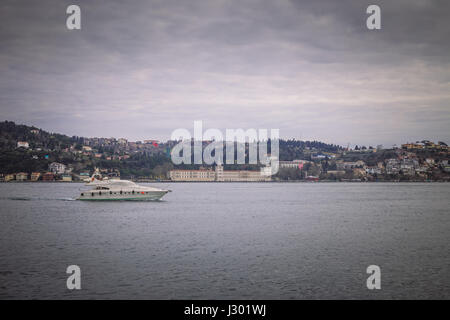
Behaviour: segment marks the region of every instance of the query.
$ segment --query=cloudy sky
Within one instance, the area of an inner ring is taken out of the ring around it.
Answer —
[[[426,0],[353,1],[247,0],[132,0],[128,1],[100,0],[45,1],[1,0],[0,8],[0,120],[10,120],[70,135],[120,137],[136,140],[151,138],[167,140],[175,128],[193,129],[193,120],[203,120],[205,128],[279,128],[282,138],[313,139],[340,144],[391,145],[425,138],[450,142],[450,2]],[[382,12],[382,29],[374,32],[366,28],[366,9],[369,4],[379,4]],[[81,7],[82,30],[70,31],[66,28],[66,9],[69,4],[77,4]]]

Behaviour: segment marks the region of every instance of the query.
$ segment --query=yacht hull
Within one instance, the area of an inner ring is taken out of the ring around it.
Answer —
[[[76,199],[78,200],[87,201],[154,201],[159,200],[169,191],[153,191],[155,192],[150,192],[143,194],[140,193],[132,195],[130,194],[109,194],[109,193],[98,195],[100,194],[92,194],[88,192]]]

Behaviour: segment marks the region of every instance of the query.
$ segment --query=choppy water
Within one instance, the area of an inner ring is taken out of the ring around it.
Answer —
[[[174,191],[159,202],[91,202],[69,201],[79,194],[80,184],[62,183],[2,183],[0,189],[0,298],[82,298],[203,299],[266,299],[343,298],[347,299],[422,298],[450,299],[450,184],[390,183],[180,183],[168,185]],[[73,264],[81,266],[82,290],[69,292],[66,287],[66,267]],[[373,264],[381,266],[382,289],[371,291],[366,288],[366,267]]]

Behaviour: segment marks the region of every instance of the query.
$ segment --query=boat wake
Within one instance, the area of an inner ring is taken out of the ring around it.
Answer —
[[[0,200],[5,200],[24,201],[68,201],[76,201],[76,199],[74,198],[49,198],[35,197],[17,196],[15,197],[0,197]]]

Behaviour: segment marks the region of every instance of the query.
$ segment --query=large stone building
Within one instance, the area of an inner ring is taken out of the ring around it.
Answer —
[[[259,171],[237,170],[224,170],[222,165],[217,165],[214,171],[210,169],[192,170],[171,170],[169,173],[169,178],[174,181],[209,181],[232,182],[248,182],[271,181],[271,176],[267,173],[267,168],[263,168]]]
[[[203,169],[199,170],[173,170],[169,171],[169,178],[174,181],[215,181],[215,177],[216,177],[215,171],[208,169]]]

